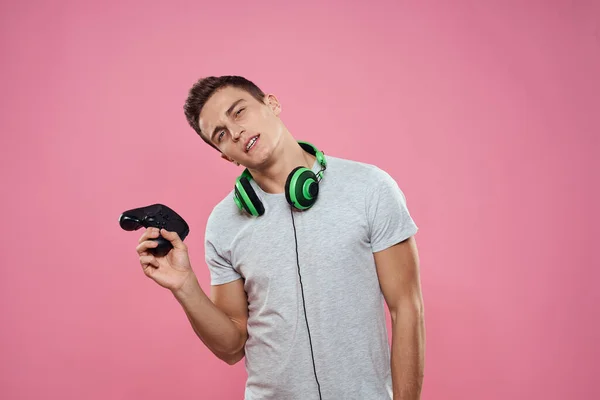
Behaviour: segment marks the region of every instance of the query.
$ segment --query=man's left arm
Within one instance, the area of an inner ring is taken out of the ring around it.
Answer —
[[[420,400],[424,371],[425,333],[424,318],[424,310],[420,280],[418,252],[414,236],[409,239],[374,254],[380,286],[391,315],[392,327],[391,364],[394,400]]]

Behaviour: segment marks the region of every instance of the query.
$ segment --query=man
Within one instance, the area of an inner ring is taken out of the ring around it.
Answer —
[[[157,258],[148,253],[159,233],[157,229],[147,229],[141,237],[137,249],[144,272],[162,286],[170,290],[183,307],[196,334],[217,357],[232,365],[244,358],[248,375],[244,399],[332,399],[420,399],[424,367],[424,324],[417,249],[414,238],[417,228],[407,209],[403,193],[388,174],[375,166],[321,154],[317,146],[300,145],[280,119],[281,106],[275,95],[263,93],[256,85],[242,77],[206,77],[194,84],[185,105],[185,114],[192,128],[227,161],[247,168],[246,180],[215,206],[207,222],[205,243],[206,259],[211,275],[210,298],[201,288],[191,266],[186,246],[174,232],[159,232],[175,246],[167,256]],[[313,201],[304,209],[295,208],[290,187],[296,185],[298,196]],[[390,352],[386,327],[384,300],[392,316],[392,343]],[[301,166],[308,179],[299,184],[291,172]],[[249,201],[255,206],[241,206]]]

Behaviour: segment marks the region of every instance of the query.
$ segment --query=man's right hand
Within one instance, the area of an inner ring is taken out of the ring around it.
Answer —
[[[206,295],[201,288],[191,267],[187,248],[176,232],[160,231],[156,228],[147,228],[139,240],[139,244],[136,249],[139,255],[139,259],[145,274],[162,286],[170,290],[183,307],[196,333],[210,350],[218,357],[229,364],[234,364],[243,358],[245,351],[244,346],[248,337],[247,330],[248,308],[248,302],[242,278],[225,284],[212,286],[211,299]],[[156,242],[150,239],[158,238],[159,234],[172,243],[173,247],[166,256],[158,257],[151,254],[148,250],[157,246]]]
[[[146,229],[139,240],[139,244],[136,248],[142,268],[145,274],[160,285],[174,292],[180,291],[186,283],[191,282],[195,279],[195,275],[191,267],[187,247],[180,238],[176,232],[170,232],[163,229],[160,232],[158,228],[151,227]],[[157,246],[157,242],[151,239],[156,238],[160,235],[170,241],[173,247],[166,256],[158,257],[151,254],[148,250]]]

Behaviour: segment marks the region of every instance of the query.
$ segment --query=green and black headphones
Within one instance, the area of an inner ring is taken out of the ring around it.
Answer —
[[[286,201],[293,207],[299,210],[306,210],[313,206],[317,199],[319,191],[319,183],[322,178],[327,165],[326,159],[323,152],[318,150],[315,146],[307,142],[301,141],[297,143],[307,152],[315,157],[321,168],[316,174],[309,168],[300,166],[291,171],[286,181],[285,190]],[[234,200],[240,210],[245,211],[253,216],[260,216],[264,214],[265,210],[263,205],[249,182],[253,179],[248,169],[245,169],[241,175],[236,179],[234,190]]]

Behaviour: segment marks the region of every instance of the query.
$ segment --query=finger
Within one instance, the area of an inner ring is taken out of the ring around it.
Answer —
[[[154,256],[150,255],[145,255],[147,256],[140,256],[139,261],[145,271],[148,267],[159,268],[159,266],[158,262]]]
[[[149,227],[151,228],[147,228],[141,236],[138,242],[139,243],[141,243],[149,239],[156,238],[159,236],[159,229],[154,227]]]
[[[181,249],[185,250],[186,246],[180,238],[177,232],[172,231],[168,231],[164,229],[161,229],[160,232],[161,236],[170,241],[174,248],[177,249]]]
[[[147,250],[158,246],[158,242],[154,240],[147,240],[142,242],[136,247],[136,251],[140,256],[148,254]]]

